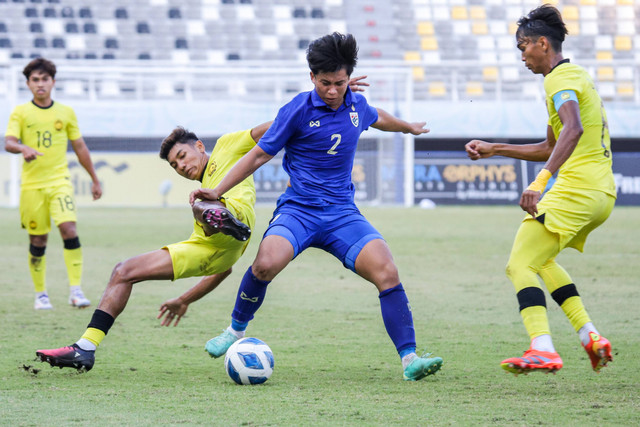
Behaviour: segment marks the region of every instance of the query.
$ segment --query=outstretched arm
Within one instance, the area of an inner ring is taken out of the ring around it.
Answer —
[[[534,144],[516,144],[492,143],[480,140],[472,140],[465,145],[465,149],[469,158],[475,160],[491,157],[496,155],[531,161],[546,161],[550,156],[556,143],[552,128],[548,125],[547,132],[547,137],[544,141]]]
[[[189,199],[192,207],[197,199],[213,201],[217,200],[229,190],[252,174],[261,166],[270,160],[273,156],[268,154],[257,145],[238,161],[222,180],[215,189],[200,188],[192,192]]]
[[[94,201],[101,197],[102,193],[101,185],[99,181],[92,162],[89,151],[83,138],[70,141],[72,146],[80,163],[90,176],[92,180],[92,184],[91,189]]]
[[[160,312],[157,318],[162,319],[161,326],[170,326],[175,319],[174,326],[177,326],[180,320],[186,312],[190,304],[200,299],[212,291],[233,271],[230,269],[225,272],[203,277],[198,283],[179,297],[165,301],[160,308]]]
[[[398,118],[379,108],[375,108],[378,112],[378,120],[371,126],[377,129],[384,131],[395,132],[410,133],[414,135],[418,135],[427,133],[431,130],[424,128],[426,122],[414,122],[410,123]]]

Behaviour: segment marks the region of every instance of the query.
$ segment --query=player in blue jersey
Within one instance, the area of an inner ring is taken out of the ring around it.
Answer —
[[[389,248],[380,234],[359,211],[354,202],[354,187],[351,176],[359,135],[370,126],[385,131],[409,133],[416,135],[427,133],[424,122],[408,123],[368,104],[365,98],[348,87],[350,76],[357,62],[357,45],[353,36],[334,33],[313,41],[308,47],[307,58],[315,90],[298,94],[293,100],[281,108],[273,124],[257,145],[242,158],[215,188],[195,190],[189,200],[220,200],[231,189],[284,149],[283,167],[290,177],[290,185],[279,199],[270,224],[264,235],[254,262],[244,275],[239,288],[230,326],[220,335],[207,342],[206,349],[212,357],[221,357],[235,341],[244,336],[247,325],[263,302],[268,284],[299,254],[309,247],[320,248],[334,255],[348,268],[375,285],[378,290],[384,325],[402,360],[405,380],[418,380],[439,370],[442,364],[442,358],[419,357],[416,353],[415,335],[411,310]]]

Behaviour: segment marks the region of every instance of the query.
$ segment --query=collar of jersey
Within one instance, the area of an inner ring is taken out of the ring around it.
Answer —
[[[311,97],[312,103],[314,107],[325,107],[332,110],[322,99],[318,94],[315,89],[311,93]],[[350,88],[348,87],[345,93],[344,101],[341,105],[348,107],[352,105],[355,101],[353,94]]]
[[[568,58],[566,58],[560,61],[550,70],[549,74],[559,66],[565,63],[570,63],[570,59]]]

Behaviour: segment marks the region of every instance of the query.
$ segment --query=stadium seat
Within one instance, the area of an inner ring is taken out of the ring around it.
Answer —
[[[73,18],[74,16],[74,11],[71,7],[67,6],[66,6],[61,9],[61,14],[60,14],[62,18]]]
[[[0,33],[5,33],[9,32],[7,31],[7,27],[5,23],[4,22],[0,22]]]
[[[66,43],[64,39],[59,37],[57,37],[53,39],[52,43],[52,47],[54,48],[61,49],[65,49],[66,47]]]
[[[417,31],[418,35],[423,36],[430,36],[434,35],[434,26],[432,22],[419,22],[418,24]]]
[[[120,7],[115,10],[114,15],[116,19],[128,19],[128,13],[126,8]]]
[[[632,50],[632,41],[631,37],[625,35],[615,36],[614,43],[615,49],[619,51],[628,51]]]
[[[306,18],[307,16],[306,10],[303,8],[295,8],[293,11],[293,18]]]
[[[414,81],[423,81],[425,78],[425,71],[423,67],[419,67],[417,66],[411,68],[412,70],[412,77]]]
[[[179,8],[174,7],[170,9],[169,8],[168,15],[169,19],[180,19],[183,17]]]
[[[323,19],[325,16],[325,14],[323,10],[319,8],[313,8],[311,11],[311,18],[318,19]]]
[[[25,9],[25,17],[30,18],[34,18],[38,17],[38,12],[36,8],[30,7]]]
[[[9,38],[3,37],[1,38],[0,39],[0,48],[11,48],[12,46],[11,40]]]
[[[464,6],[453,6],[451,10],[451,18],[455,20],[464,20],[468,19],[468,12],[466,7]]]
[[[483,87],[481,82],[473,81],[471,81],[466,83],[466,87],[465,91],[467,95],[472,96],[480,96],[484,94],[484,92]]]
[[[41,23],[39,22],[31,22],[29,25],[29,31],[32,33],[41,33],[43,32],[43,28]]]
[[[73,22],[67,22],[65,25],[65,32],[70,34],[74,34],[79,32],[78,26],[77,23]]]
[[[188,43],[186,39],[184,38],[177,38],[175,41],[175,48],[178,49],[188,49]]]
[[[93,15],[91,9],[88,7],[81,7],[78,14],[80,18],[87,19],[89,19],[93,17]]]
[[[484,82],[485,81],[497,81],[499,73],[498,72],[498,68],[494,66],[487,66],[489,67],[484,67],[482,73]]]
[[[438,42],[437,38],[433,37],[423,37],[421,40],[421,50],[425,50],[426,51],[430,50],[435,51],[433,50],[438,50]]]
[[[597,70],[597,79],[600,81],[613,81],[615,76],[614,75],[614,68],[610,66],[600,66]]]
[[[434,81],[429,83],[428,92],[431,97],[442,97],[447,95],[447,91],[445,83],[441,81]]]
[[[138,22],[136,25],[136,29],[137,33],[142,34],[149,34],[151,33],[149,24],[148,23],[143,21],[144,22]]]
[[[87,22],[83,24],[83,32],[86,34],[96,34],[97,32],[96,26],[95,23],[91,22]]]
[[[488,24],[485,22],[473,22],[471,26],[471,32],[476,35],[483,35],[488,34]]]
[[[82,81],[78,80],[66,80],[62,86],[63,90],[64,96],[80,96],[85,94],[86,90]]]
[[[55,18],[57,17],[57,13],[55,8],[49,7],[44,9],[43,16],[46,18]]]
[[[622,82],[617,84],[617,94],[622,97],[627,98],[633,98],[635,95],[635,88],[633,82]]]
[[[107,38],[104,43],[104,47],[108,49],[117,49],[119,48],[119,44],[117,39],[113,38],[109,37],[111,38]]]

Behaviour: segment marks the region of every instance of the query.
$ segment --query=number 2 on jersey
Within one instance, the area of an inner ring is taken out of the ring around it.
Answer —
[[[336,141],[334,145],[327,151],[327,153],[333,155],[337,154],[337,151],[335,151],[337,147],[341,142],[341,135],[339,134],[335,134],[331,135],[331,141]]]

